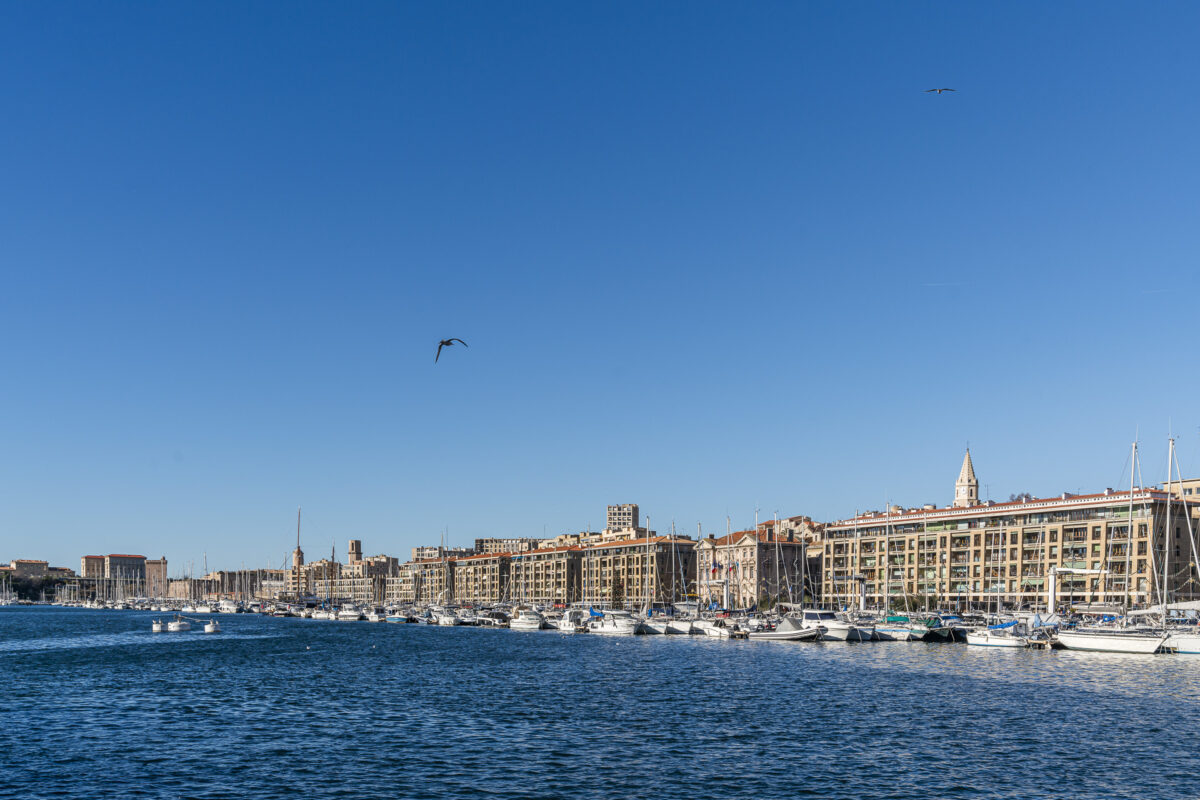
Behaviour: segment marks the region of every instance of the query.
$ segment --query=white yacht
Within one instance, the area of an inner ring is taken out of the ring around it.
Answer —
[[[362,617],[358,607],[353,604],[345,604],[339,608],[334,618],[339,621],[359,621]]]
[[[822,630],[822,638],[837,641],[869,641],[875,638],[875,628],[869,623],[852,620],[845,616],[831,610],[821,609],[804,609],[801,613],[804,626],[819,626]]]
[[[704,621],[708,623],[702,626],[703,631],[706,636],[723,639],[728,639],[747,638],[747,632],[738,626],[737,623],[723,618],[717,618],[719,619]]]
[[[672,634],[687,635],[696,632],[693,628],[693,620],[690,618],[672,617],[667,620],[666,627],[666,634]]]
[[[605,610],[602,617],[592,617],[588,624],[588,632],[603,635],[633,635],[642,633],[642,622],[628,611],[614,610]]]
[[[229,599],[223,599],[219,601],[218,608],[218,612],[224,614],[231,614],[238,613],[238,604],[236,601]]]
[[[437,625],[442,626],[457,626],[461,624],[461,620],[453,610],[446,609],[433,614]]]
[[[588,632],[588,620],[589,616],[586,610],[579,608],[570,608],[565,611],[557,623],[557,630],[567,633],[584,632]]]
[[[655,617],[652,616],[641,619],[641,628],[643,633],[648,634],[653,634],[664,635],[668,633],[669,622],[667,618],[662,616]]]
[[[510,629],[517,630],[540,630],[545,623],[544,617],[538,611],[531,609],[522,609],[511,620],[509,624]]]

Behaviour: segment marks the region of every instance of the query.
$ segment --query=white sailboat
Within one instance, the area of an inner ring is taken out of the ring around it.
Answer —
[[[1130,653],[1147,655],[1166,650],[1166,644],[1171,635],[1164,625],[1161,629],[1142,627],[1099,626],[1058,631],[1057,643],[1064,648],[1092,652]],[[1130,485],[1129,521],[1128,542],[1132,546],[1134,526],[1133,508],[1134,480],[1138,470],[1138,446],[1136,440],[1132,446]],[[1160,590],[1164,608],[1167,600],[1167,564],[1169,555],[1168,536],[1170,528],[1171,501],[1169,491],[1167,497],[1167,524],[1164,530],[1164,551],[1163,582]],[[1053,606],[1054,589],[1057,572],[1089,573],[1093,570],[1056,570],[1051,568],[1051,598]],[[1171,465],[1174,453],[1174,438],[1169,440],[1170,447],[1168,458],[1168,483],[1171,475]],[[1151,548],[1153,548],[1154,528],[1152,523],[1149,529]],[[1129,615],[1125,614],[1121,621],[1125,626]],[[1127,570],[1126,579],[1130,577]]]

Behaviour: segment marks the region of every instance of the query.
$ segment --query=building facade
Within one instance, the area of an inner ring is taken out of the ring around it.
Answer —
[[[454,599],[456,603],[476,605],[500,603],[508,597],[510,589],[510,556],[506,553],[483,553],[472,556],[461,557],[455,560],[453,572]]]
[[[566,605],[581,600],[581,573],[580,569],[582,549],[574,546],[545,548],[512,555],[510,559],[509,592],[511,602],[545,605],[554,604]]]
[[[159,559],[149,559],[145,561],[146,578],[145,591],[146,596],[153,598],[166,598],[168,589],[167,561],[164,556]]]
[[[598,607],[639,609],[649,606],[663,606],[695,597],[696,582],[695,541],[684,537],[652,536],[640,539],[625,539],[592,545],[582,549],[582,601]]]
[[[802,602],[804,597],[814,598],[819,596],[820,567],[820,545],[814,546],[811,554],[809,538],[788,532],[775,537],[772,531],[775,523],[764,523],[757,531],[749,530],[731,533],[723,537],[708,536],[696,545],[696,552],[699,580],[699,596],[702,607],[747,608],[784,602]]]
[[[537,549],[541,544],[542,540],[530,537],[520,537],[516,538],[479,538],[475,539],[474,554],[482,554],[515,553]]]
[[[640,524],[640,513],[638,504],[621,504],[607,506],[606,528],[610,530],[620,530],[638,528]]]
[[[1192,599],[1200,595],[1194,557],[1196,530],[1190,523],[1196,507],[1159,489],[1107,490],[1103,493],[958,506],[961,473],[954,504],[946,508],[890,509],[828,524],[822,537],[823,603],[829,606],[905,607],[970,609],[1047,607],[1052,597],[1056,604],[1145,605],[1157,602],[1165,585],[1174,599]],[[962,471],[973,481],[973,469],[967,460]]]
[[[146,577],[146,557],[142,555],[118,554],[105,555],[105,572],[104,577],[111,580],[116,579],[130,581],[139,581],[144,582]]]

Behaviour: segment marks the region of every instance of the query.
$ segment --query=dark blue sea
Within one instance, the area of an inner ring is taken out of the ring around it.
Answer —
[[[152,613],[0,607],[0,798],[756,798],[1194,798],[1200,796],[1200,658],[1009,651],[944,644],[727,642],[697,637],[613,637],[223,615],[223,633],[151,634]]]

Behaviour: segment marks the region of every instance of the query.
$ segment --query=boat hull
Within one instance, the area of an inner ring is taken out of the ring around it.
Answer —
[[[1023,637],[992,634],[984,631],[978,632],[967,632],[966,637],[966,644],[974,646],[982,646],[1008,648],[1028,648],[1029,642]]]
[[[1195,655],[1200,655],[1200,634],[1177,634],[1171,636],[1165,646],[1172,650],[1178,654]]]
[[[1058,644],[1067,649],[1094,652],[1104,652],[1142,654],[1152,654],[1159,651],[1170,637],[1166,635],[1080,632],[1061,631],[1058,635]]]

